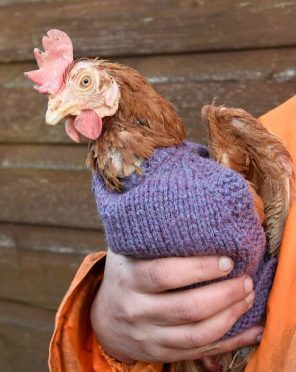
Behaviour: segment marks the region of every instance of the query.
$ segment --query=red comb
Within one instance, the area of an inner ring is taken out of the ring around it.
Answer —
[[[53,95],[57,93],[63,84],[63,76],[66,69],[71,63],[73,60],[73,47],[72,42],[68,35],[62,31],[54,29],[48,31],[47,35],[42,37],[42,44],[44,49],[44,53],[37,48],[34,49],[34,53],[39,69],[29,72],[25,72],[25,76],[39,85],[34,85],[34,89],[43,94],[51,94]]]

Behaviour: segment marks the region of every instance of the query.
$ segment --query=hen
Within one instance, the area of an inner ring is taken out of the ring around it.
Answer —
[[[257,120],[243,110],[221,107],[205,106],[202,111],[202,116],[208,132],[208,149],[184,143],[185,136],[183,123],[170,103],[157,93],[154,89],[138,72],[127,66],[98,59],[83,59],[73,60],[72,41],[63,31],[51,30],[42,40],[45,52],[35,49],[34,53],[40,70],[28,72],[24,75],[36,83],[35,89],[43,94],[47,94],[49,99],[46,121],[51,126],[66,118],[66,132],[74,141],[79,142],[81,134],[90,140],[87,164],[99,179],[101,193],[98,203],[107,231],[109,214],[105,210],[108,197],[116,198],[129,193],[129,189],[141,189],[129,180],[136,178],[138,183],[145,177],[150,160],[162,154],[161,149],[173,148],[173,154],[191,151],[188,162],[198,161],[202,169],[210,169],[213,179],[218,182],[212,167],[223,173],[227,179],[235,179],[250,192],[251,208],[255,217],[254,224],[263,224],[271,256],[276,254],[280,245],[282,235],[292,196],[292,183],[293,169],[289,152],[277,137],[268,132]],[[200,361],[178,363],[178,371],[212,369],[211,364],[207,359],[206,366]],[[235,352],[214,359],[213,368],[226,371],[231,369],[230,363]],[[243,357],[242,363],[237,363],[240,358],[236,353],[237,370],[243,370],[247,358]],[[208,151],[213,159],[224,166],[215,165],[209,157]],[[196,174],[194,165],[187,166],[193,171],[188,176]],[[194,246],[195,254],[203,254]],[[112,249],[111,235],[109,231],[109,244]],[[168,157],[163,157],[163,162],[169,162]],[[231,199],[226,190],[225,199]],[[133,206],[122,204],[124,209]],[[189,253],[177,252],[181,256]],[[109,223],[114,226],[114,219]],[[202,187],[208,186],[206,181]],[[152,186],[157,188],[157,182]],[[152,235],[157,232],[150,231]],[[232,170],[228,171],[223,166]]]

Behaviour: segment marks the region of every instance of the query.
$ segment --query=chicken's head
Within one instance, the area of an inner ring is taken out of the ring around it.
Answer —
[[[80,134],[92,140],[96,139],[100,136],[102,128],[102,119],[107,116],[111,116],[115,114],[118,109],[120,96],[119,86],[113,77],[103,68],[102,68],[98,59],[79,59],[73,62],[73,49],[71,40],[64,32],[57,30],[50,30],[47,35],[43,37],[42,41],[45,52],[36,49],[33,51],[40,70],[26,72],[25,76],[37,84],[34,88],[41,93],[48,95],[48,108],[46,114],[46,124],[55,125],[64,118],[66,119],[66,132],[76,142],[80,142]]]

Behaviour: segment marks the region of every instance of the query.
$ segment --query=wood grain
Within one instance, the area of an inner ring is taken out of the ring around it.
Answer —
[[[21,146],[11,145],[1,145],[0,150],[0,196],[0,221],[5,222],[25,223],[58,226],[67,226],[98,229],[102,227],[96,210],[94,198],[91,188],[91,173],[84,167],[86,148],[79,146],[57,146],[25,145]]]
[[[104,250],[106,246],[103,233],[101,232],[75,229],[49,228],[34,226],[4,224],[0,224],[0,298],[7,300],[19,302],[32,306],[48,309],[56,310],[70,284],[77,269],[86,254],[100,250]]]
[[[134,67],[144,74],[160,93],[173,102],[185,123],[189,139],[205,143],[205,133],[200,121],[200,110],[203,105],[210,102],[216,97],[218,103],[242,107],[255,115],[259,115],[271,109],[289,98],[295,93],[296,71],[296,49],[292,49],[200,54],[143,58],[120,59],[120,61]],[[0,65],[0,99],[2,106],[0,113],[0,143],[71,143],[70,139],[66,136],[63,123],[54,127],[45,125],[44,118],[47,102],[46,98],[35,92],[31,88],[31,84],[23,78],[22,72],[34,68],[32,64],[20,64]]]
[[[2,144],[0,147],[0,169],[19,169],[60,170],[67,170],[86,171],[85,161],[87,154],[87,145],[61,145],[21,144],[7,144],[9,145]],[[87,180],[90,181],[90,173],[86,173]]]
[[[48,347],[54,323],[54,312],[25,306],[15,303],[0,301],[0,349],[1,371],[10,372],[30,371],[31,372],[44,372],[48,371],[47,363],[48,353]]]
[[[31,60],[33,47],[39,46],[41,37],[50,28],[60,28],[67,32],[73,40],[76,56],[104,56],[140,55],[174,53],[201,51],[282,46],[295,45],[296,35],[294,24],[296,13],[296,3],[292,1],[268,0],[255,1],[219,0],[206,1],[196,0],[154,0],[138,2],[131,0],[122,1],[118,0],[83,1],[79,0],[65,1],[54,0],[53,1],[5,1],[0,4],[0,22],[1,26],[0,43],[0,61]]]
[[[1,180],[0,187],[0,221],[22,223],[38,224],[56,226],[88,228],[98,229],[101,225],[96,210],[94,198],[91,192],[91,184],[90,175],[85,171],[62,171],[46,170],[24,169],[0,169],[0,176]]]
[[[26,251],[29,250],[45,252],[51,252],[65,254],[71,254],[83,257],[87,254],[96,251],[105,249],[105,241],[102,231],[93,231],[80,229],[54,228],[49,227],[24,225],[17,224],[1,223],[0,226],[1,248],[6,249],[14,249]]]
[[[18,250],[14,248],[10,248],[5,250],[0,249],[0,276],[1,280],[0,289],[0,295],[2,299],[18,301],[27,305],[53,310],[57,310],[59,304],[62,300],[83,258],[81,256],[62,253],[46,252],[30,250]]]
[[[56,228],[40,226],[33,226],[22,224],[14,224],[0,223],[0,230],[1,248],[6,249],[13,249],[25,251],[30,250],[51,253],[49,252],[80,256],[84,256],[89,253],[105,249],[105,241],[103,231],[98,231],[79,229],[69,229],[60,227]]]
[[[78,230],[53,229],[27,226],[19,228],[15,226],[6,226],[0,225],[0,241],[1,245],[0,254],[0,299],[17,301],[35,307],[47,309],[56,310],[67,290],[75,274],[85,255],[93,251],[103,250],[105,247],[103,233],[95,233],[91,231]],[[30,243],[27,241],[28,235]],[[40,234],[45,233],[45,236]]]

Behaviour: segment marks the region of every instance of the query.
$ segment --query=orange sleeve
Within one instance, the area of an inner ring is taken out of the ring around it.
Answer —
[[[88,255],[84,260],[77,272],[60,306],[56,315],[55,329],[51,341],[49,349],[49,368],[51,372],[109,372],[161,372],[164,364],[160,363],[149,364],[138,362],[132,365],[127,365],[119,362],[106,354],[99,345],[91,326],[90,321],[90,310],[92,302],[102,280],[106,253],[104,252],[99,252]]]
[[[267,316],[264,333],[259,347],[246,368],[246,372],[280,372],[278,371],[292,372],[296,371],[296,200],[294,199],[293,204],[288,217],[280,250],[278,267],[272,289],[269,298],[267,309]],[[261,122],[272,132],[277,135],[286,143],[293,157],[294,165],[296,164],[296,96],[260,118]]]

